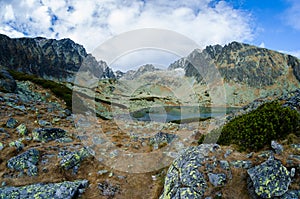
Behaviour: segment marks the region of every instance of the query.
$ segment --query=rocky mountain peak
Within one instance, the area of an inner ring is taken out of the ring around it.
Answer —
[[[212,59],[215,59],[217,55],[221,53],[223,47],[220,45],[211,45],[207,46],[204,50],[205,51],[210,55]]]
[[[155,65],[150,64],[147,64],[140,66],[136,72],[138,76],[138,74],[143,74],[147,72],[151,72],[159,70],[159,69],[154,66]]]
[[[4,35],[0,35],[0,51],[4,53],[0,53],[0,64],[10,69],[30,74],[36,75],[45,79],[69,82],[73,82],[76,74],[84,62],[87,62],[94,65],[89,66],[93,69],[97,68],[96,71],[100,72],[100,78],[114,78],[113,71],[106,66],[103,61],[98,63],[92,55],[88,55],[84,47],[76,43],[70,39],[63,39],[59,40],[53,39],[47,39],[42,37],[32,38],[18,38],[12,39]]]
[[[199,61],[205,61],[198,58],[201,58],[207,57],[207,61],[212,61],[225,81],[233,81],[242,83],[253,87],[271,85],[275,83],[276,79],[283,75],[287,70],[288,68],[292,68],[294,74],[298,80],[300,80],[299,72],[300,62],[297,58],[274,51],[237,42],[232,42],[222,47],[221,45],[207,46],[203,51],[195,50],[189,54],[186,58],[182,58],[176,61],[169,66],[169,69],[184,68],[186,72],[186,76],[193,76],[201,82],[201,74],[198,73],[195,68],[190,62],[199,63]]]
[[[158,71],[161,69],[156,68],[154,65],[150,64],[146,64],[141,66],[137,69],[139,70],[130,70],[126,72],[126,73],[121,76],[125,79],[126,79],[130,80],[138,78],[143,75],[147,73],[152,72]]]

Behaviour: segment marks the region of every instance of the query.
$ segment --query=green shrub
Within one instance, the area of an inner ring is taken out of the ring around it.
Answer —
[[[298,129],[300,117],[297,111],[291,109],[287,107],[283,107],[279,102],[273,101],[262,105],[255,110],[247,114],[239,116],[228,123],[222,128],[220,136],[217,143],[223,145],[228,145],[233,144],[239,147],[237,148],[242,151],[247,150],[253,150],[257,151],[265,146],[270,144],[271,140],[275,140],[282,139],[286,138],[289,134],[294,132]]]
[[[63,100],[66,102],[66,105],[69,110],[72,110],[72,90],[66,86],[62,84],[50,80],[46,80],[38,77],[34,75],[24,74],[26,73],[18,72],[13,70],[9,70],[9,72],[13,77],[15,80],[24,81],[30,81],[36,84],[41,86],[46,89],[50,89],[53,93],[54,95]]]

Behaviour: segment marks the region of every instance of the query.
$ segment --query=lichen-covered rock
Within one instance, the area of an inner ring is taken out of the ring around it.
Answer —
[[[15,128],[15,127],[18,123],[18,121],[17,120],[13,118],[9,118],[6,123],[6,127],[9,128]]]
[[[283,95],[281,98],[281,100],[284,100],[285,102],[283,106],[287,107],[291,107],[290,108],[295,110],[300,111],[300,90],[299,88],[294,91],[289,93],[290,96]]]
[[[39,127],[40,126],[42,127],[51,126],[51,123],[47,121],[43,120],[38,120]]]
[[[11,169],[18,171],[23,172],[27,169],[27,175],[30,176],[36,176],[38,173],[37,166],[39,159],[39,151],[36,149],[29,149],[29,150],[14,157],[8,160],[7,165],[8,168]]]
[[[20,136],[24,136],[28,135],[28,131],[26,125],[22,123],[22,124],[19,125],[16,129],[16,130],[19,134]]]
[[[160,133],[155,134],[153,138],[152,136],[149,141],[150,145],[151,145],[156,149],[160,146],[169,144],[170,143],[177,137],[176,135],[162,132],[158,132]]]
[[[281,146],[278,142],[274,141],[271,141],[271,146],[274,150],[276,154],[281,154],[282,153],[284,149],[282,145]]]
[[[210,173],[208,175],[210,183],[214,185],[215,186],[221,186],[225,184],[226,180],[226,174],[222,173],[218,174]]]
[[[114,197],[117,192],[118,194],[119,190],[119,186],[115,185],[113,185],[107,182],[102,182],[104,183],[98,183],[98,187],[101,193],[101,195],[106,196],[110,198]]]
[[[288,188],[288,187],[291,182],[290,174],[286,167],[284,167],[280,161],[275,159],[271,156],[268,160],[259,165],[247,170],[248,173],[252,181],[255,192],[259,197],[264,198],[270,198],[278,196],[281,196],[287,192]]]
[[[15,147],[18,151],[21,151],[24,147],[24,143],[23,145],[22,140],[15,140],[17,141],[13,141],[9,143],[10,148],[11,147]]]
[[[70,143],[74,141],[73,139],[68,137],[63,137],[65,138],[60,138],[55,140],[56,142],[63,143]]]
[[[37,128],[39,129],[34,129],[32,133],[33,139],[34,140],[43,142],[47,142],[61,138],[65,137],[67,133],[65,130],[58,128]]]
[[[252,167],[252,163],[251,161],[239,160],[234,160],[236,161],[232,161],[231,160],[230,165],[236,168],[239,168],[248,169]]]
[[[280,197],[280,199],[299,199],[300,197],[300,190],[290,190],[292,191],[287,191],[285,194]]]
[[[292,144],[291,147],[295,149],[297,149],[295,150],[300,152],[300,144]]]
[[[203,164],[208,156],[208,153],[216,150],[220,146],[212,144],[203,144],[196,147],[191,147],[185,150],[179,157],[174,160],[169,169],[167,175],[165,179],[164,189],[163,193],[160,197],[160,199],[187,198],[202,198],[208,186],[203,173],[200,172],[199,169]]]
[[[0,142],[0,151],[4,148],[4,144]]]
[[[68,170],[75,167],[79,167],[81,161],[83,160],[90,155],[86,148],[82,148],[81,150],[73,152],[68,153],[62,157],[62,160],[60,162],[61,167],[67,170]]]
[[[230,168],[229,162],[226,160],[220,160],[220,167],[225,170],[229,170]]]
[[[50,198],[57,199],[70,199],[77,198],[80,194],[84,192],[84,190],[88,185],[88,181],[86,180],[79,180],[73,182],[67,181],[59,183],[53,183],[45,184],[41,183],[35,184],[19,187],[4,187],[0,188],[0,198],[3,199],[18,199],[24,198],[37,199],[35,198],[42,199]]]

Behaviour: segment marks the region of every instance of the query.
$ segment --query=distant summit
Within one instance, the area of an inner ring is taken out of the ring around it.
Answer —
[[[121,76],[123,79],[132,80],[132,79],[136,79],[147,73],[152,72],[158,71],[161,69],[156,68],[154,65],[150,64],[146,64],[141,66],[137,69],[139,70],[130,70],[125,73]]]

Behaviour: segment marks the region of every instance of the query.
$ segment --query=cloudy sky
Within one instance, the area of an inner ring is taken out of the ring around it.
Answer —
[[[184,35],[196,42],[201,47],[213,44],[219,44],[223,45],[235,40],[289,53],[300,57],[300,5],[299,0],[228,0],[224,1],[216,0],[101,0],[0,0],[0,33],[13,37],[33,37],[40,36],[58,39],[69,38],[82,45],[91,53],[100,45],[111,38],[125,32],[141,28],[158,28],[172,30]],[[159,63],[157,56],[150,53],[144,56],[154,63]],[[120,59],[116,66],[127,64],[133,57]],[[175,57],[165,54],[165,62],[171,61]]]

